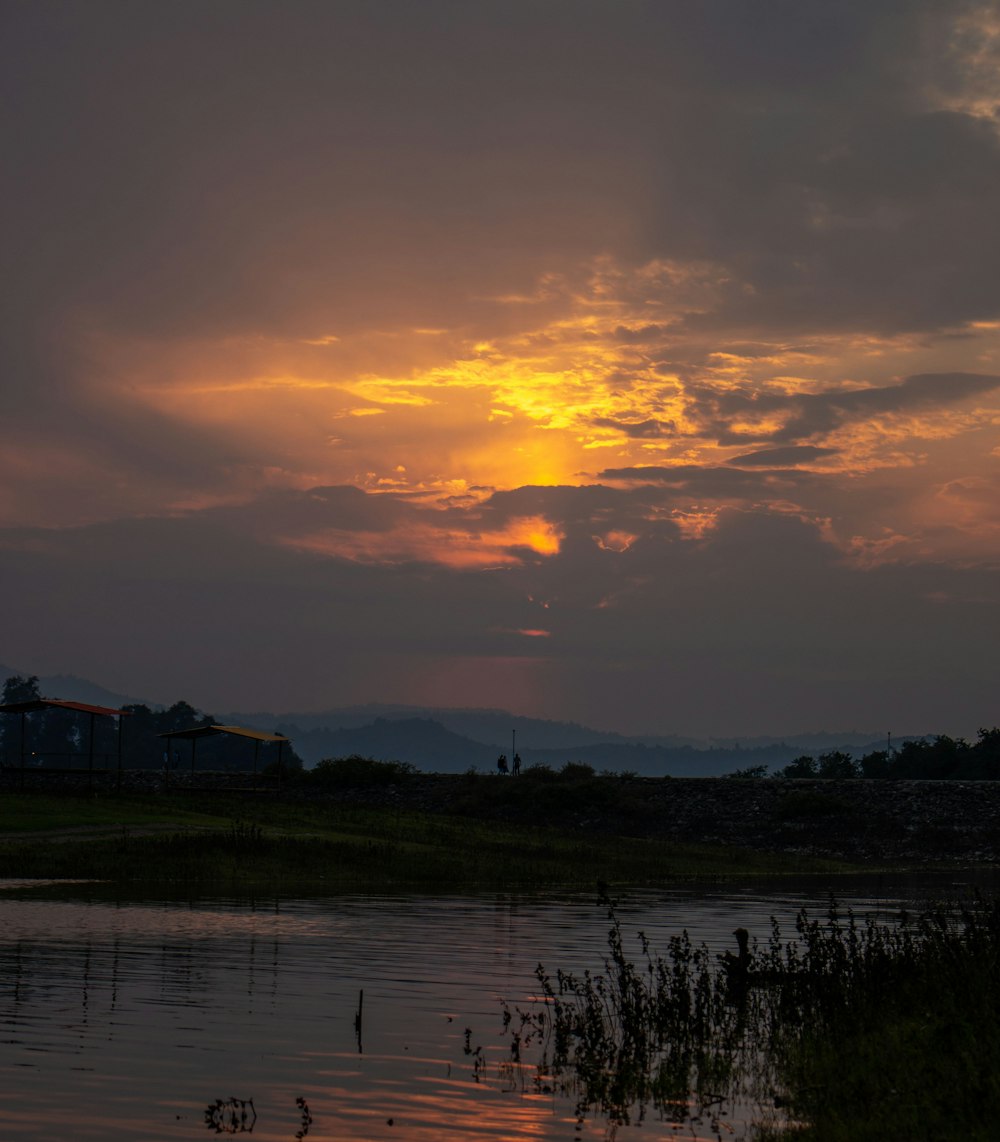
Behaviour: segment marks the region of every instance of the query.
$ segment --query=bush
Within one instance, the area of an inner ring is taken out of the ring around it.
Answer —
[[[768,773],[768,766],[763,764],[740,769],[725,775],[727,778],[746,779],[762,779],[766,777]]]
[[[354,754],[343,758],[321,760],[306,776],[310,782],[322,786],[337,786],[343,788],[361,788],[399,784],[419,772],[413,765],[392,761],[381,761]]]
[[[817,777],[815,760],[809,755],[802,755],[786,766],[776,772],[775,776],[792,779],[808,779]]]
[[[566,779],[575,780],[589,779],[595,777],[595,771],[593,767],[584,763],[574,762],[568,762],[563,765],[559,776]]]
[[[558,775],[550,766],[543,764],[534,764],[522,770],[521,777],[541,782],[555,780]]]

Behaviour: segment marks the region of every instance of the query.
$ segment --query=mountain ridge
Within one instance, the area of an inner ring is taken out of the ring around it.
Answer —
[[[221,722],[286,733],[293,740],[297,752],[310,765],[324,758],[356,753],[448,772],[460,772],[470,768],[493,769],[498,753],[519,752],[525,765],[542,764],[557,768],[568,762],[588,764],[597,769],[627,770],[649,775],[711,776],[760,765],[783,765],[805,753],[840,749],[859,755],[882,747],[883,737],[862,730],[737,738],[698,738],[679,735],[631,734],[598,730],[576,722],[529,717],[493,707],[444,707],[386,703],[365,703],[319,711],[282,713],[267,711],[210,712]],[[125,695],[74,674],[55,674],[38,678],[43,695],[115,707],[139,703],[158,709],[166,705]],[[27,673],[0,665],[3,678]],[[897,740],[924,735],[896,735]]]

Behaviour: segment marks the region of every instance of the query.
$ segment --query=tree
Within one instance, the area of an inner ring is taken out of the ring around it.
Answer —
[[[970,747],[963,739],[953,739],[945,735],[938,735],[932,741],[920,740],[904,742],[897,752],[892,764],[891,776],[900,779],[944,779],[956,777],[958,769],[968,758]]]
[[[30,676],[12,675],[6,679],[3,689],[3,704],[12,704],[36,700],[41,697],[38,684],[39,680],[37,676]]]
[[[885,779],[890,777],[892,760],[888,750],[880,750],[864,755],[860,761],[861,776],[870,779]]]
[[[955,776],[964,779],[1000,780],[1000,728],[994,727],[990,729],[979,728],[977,742],[970,747]]]
[[[818,770],[817,775],[821,778],[833,779],[846,778],[855,778],[859,776],[859,769],[853,758],[848,754],[841,751],[832,751],[820,755],[818,759]]]
[[[0,720],[0,754],[6,764],[21,765],[25,744],[22,734],[24,730],[24,719],[16,714],[6,714]],[[40,698],[37,676],[12,675],[5,680],[3,688],[3,705],[32,701]]]
[[[768,765],[762,764],[737,770],[724,776],[729,778],[744,779],[761,779],[766,777],[768,773]]]
[[[817,776],[815,759],[808,755],[802,755],[782,769],[777,771],[776,776],[790,779],[813,778]]]

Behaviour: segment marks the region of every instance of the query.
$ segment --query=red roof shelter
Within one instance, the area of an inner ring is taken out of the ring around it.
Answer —
[[[24,701],[0,705],[0,714],[20,714],[21,722],[19,766],[6,768],[19,768],[23,776],[26,767],[26,757],[35,756],[35,751],[29,749],[26,731],[26,715],[38,711],[50,709],[61,709],[89,715],[89,732],[86,750],[88,775],[95,773],[94,733],[95,719],[101,716],[116,717],[118,721],[117,746],[117,767],[120,781],[122,758],[122,717],[127,716],[129,711],[66,700],[46,698],[37,698]]]

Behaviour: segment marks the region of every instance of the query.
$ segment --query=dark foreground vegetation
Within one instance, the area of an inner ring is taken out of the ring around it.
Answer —
[[[610,910],[609,952],[603,973],[578,975],[538,967],[541,1000],[526,1009],[506,1008],[512,1068],[529,1076],[538,1090],[560,1089],[575,1096],[580,1117],[598,1109],[613,1125],[638,1121],[651,1112],[679,1126],[694,1120],[731,1135],[726,1111],[737,1103],[757,1105],[756,1124],[747,1136],[762,1142],[928,1142],[949,1139],[977,1142],[997,1138],[996,1111],[1000,1103],[1000,1032],[995,1018],[1000,995],[1000,906],[979,899],[961,907],[862,923],[832,907],[824,921],[800,914],[795,938],[785,940],[776,925],[764,946],[715,958],[680,934],[663,955],[656,954],[640,932],[633,957],[628,954],[620,924]]]

